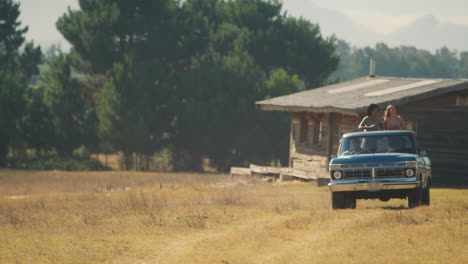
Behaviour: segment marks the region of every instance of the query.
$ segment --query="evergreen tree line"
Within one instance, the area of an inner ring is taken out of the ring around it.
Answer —
[[[79,0],[79,10],[70,10],[61,16],[55,26],[72,47],[70,52],[58,54],[48,61],[48,71],[41,75],[38,87],[30,87],[26,83],[30,76],[17,69],[10,69],[6,76],[18,79],[15,87],[9,84],[1,85],[2,99],[16,108],[1,106],[17,112],[8,114],[9,121],[2,121],[2,127],[8,127],[11,131],[5,131],[2,160],[4,165],[6,150],[31,149],[46,153],[53,152],[62,157],[71,156],[77,148],[84,146],[91,152],[119,152],[123,154],[123,168],[130,169],[134,156],[147,157],[163,150],[169,150],[173,157],[173,166],[180,170],[201,170],[202,158],[208,158],[214,167],[224,170],[233,165],[245,165],[249,162],[266,163],[277,161],[284,163],[287,159],[289,115],[285,113],[263,113],[255,109],[255,101],[286,94],[323,84],[336,68],[338,58],[335,53],[334,38],[323,38],[318,26],[306,20],[288,16],[278,1],[248,0],[227,1],[217,0],[143,0],[139,1],[121,0]],[[14,9],[16,13],[11,23],[13,32],[22,38],[15,47],[19,55],[26,28],[20,26],[18,4],[10,0],[4,0],[1,6]],[[6,91],[13,91],[18,95],[15,101]],[[22,65],[19,58],[14,60],[18,67]],[[1,40],[8,44],[9,36]]]
[[[468,78],[468,52],[459,52],[451,50],[445,47],[440,48],[434,53],[409,46],[403,46],[392,48],[388,47],[385,43],[378,43],[373,47],[357,48],[351,47],[349,43],[339,39],[337,42],[337,52],[340,56],[340,60],[338,68],[336,72],[332,74],[331,79],[335,81],[342,81],[369,75],[369,63],[370,59],[374,59],[377,63],[376,70],[377,75],[384,76],[420,78]]]
[[[255,109],[255,101],[314,88],[334,81],[367,76],[370,57],[378,61],[378,75],[413,77],[454,77],[468,74],[468,56],[443,48],[435,54],[409,47],[389,48],[384,44],[379,44],[374,48],[353,49],[346,42],[321,36],[319,26],[304,19],[288,16],[278,1],[254,0],[138,0],[79,0],[79,10],[69,10],[59,18],[56,24],[58,30],[71,45],[71,51],[44,55],[39,47],[30,42],[24,43],[27,30],[19,21],[19,5],[12,0],[0,0],[0,25],[0,166],[8,165],[7,153],[34,150],[38,153],[53,153],[60,157],[71,157],[77,148],[85,148],[92,153],[122,153],[123,169],[135,167],[134,157],[151,157],[160,152],[171,154],[171,166],[178,170],[201,170],[203,158],[208,158],[216,169],[225,170],[231,166],[244,166],[251,162],[260,164],[287,163],[290,121],[288,113],[274,112],[261,112]],[[48,71],[39,75],[39,64],[48,64]],[[39,85],[31,85],[31,80],[39,76]],[[149,167],[141,162],[136,166],[142,170]]]

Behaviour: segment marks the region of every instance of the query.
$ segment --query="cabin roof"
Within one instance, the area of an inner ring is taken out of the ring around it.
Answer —
[[[304,111],[317,112],[335,112],[354,115],[361,112],[364,112],[369,104],[373,103],[383,106],[390,104],[402,104],[425,99],[442,94],[468,89],[468,79],[432,79],[410,78],[401,78],[377,76],[375,77],[365,77],[339,83],[296,93],[256,102],[257,107],[262,110],[274,110],[296,112]]]
[[[405,130],[386,130],[384,131],[375,131],[361,132],[357,132],[347,133],[343,135],[343,138],[348,137],[353,137],[358,136],[356,137],[368,136],[372,136],[391,135],[413,135],[413,131]]]

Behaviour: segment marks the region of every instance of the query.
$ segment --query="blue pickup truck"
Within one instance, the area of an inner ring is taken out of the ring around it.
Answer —
[[[430,205],[431,163],[425,152],[417,147],[416,139],[412,131],[377,131],[375,132],[363,132],[344,134],[341,140],[337,156],[332,156],[329,166],[331,179],[328,186],[331,192],[332,209],[356,209],[356,199],[379,199],[384,202],[393,198],[408,199],[408,207],[412,208],[422,205]]]

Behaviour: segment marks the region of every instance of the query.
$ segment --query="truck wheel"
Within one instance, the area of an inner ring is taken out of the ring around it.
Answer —
[[[331,195],[332,209],[355,209],[356,207],[356,199],[350,194],[343,192],[331,192]]]
[[[417,187],[408,194],[408,207],[410,208],[414,208],[419,206],[422,205],[422,200],[423,196],[422,189],[421,187]]]
[[[346,204],[346,208],[351,209],[356,209],[356,199],[354,197],[350,196],[348,197],[347,197],[345,201],[347,202],[345,202]]]
[[[422,205],[429,206],[430,204],[430,186],[428,185],[427,187],[423,189],[422,194]]]
[[[341,192],[331,192],[331,195],[332,209],[344,209],[345,207],[345,193]]]

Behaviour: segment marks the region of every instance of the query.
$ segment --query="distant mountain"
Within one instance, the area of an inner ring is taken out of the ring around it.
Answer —
[[[462,25],[443,23],[438,20],[435,16],[431,15],[424,16],[407,25],[400,28],[392,33],[386,34],[378,33],[368,30],[365,26],[354,23],[349,17],[339,11],[321,7],[313,3],[313,0],[289,0],[282,3],[289,14],[297,17],[300,16],[320,25],[323,34],[328,35],[335,34],[338,38],[343,39],[358,47],[367,46],[373,46],[378,42],[384,42],[391,46],[395,46],[406,45],[429,50],[433,52],[438,49],[444,46],[461,51],[468,51],[468,26]]]
[[[378,38],[376,33],[371,32],[364,27],[360,25],[355,24],[349,17],[338,11],[321,7],[309,0],[290,0],[282,2],[284,7],[290,15],[297,17],[302,17],[307,19],[314,23],[318,23],[320,25],[322,33],[328,36],[334,34],[339,38],[347,41],[357,46],[373,45]]]
[[[406,26],[401,28],[387,36],[385,42],[392,46],[397,45],[408,45],[415,46],[419,48],[426,49],[433,51],[443,46],[461,51],[468,51],[468,26],[442,23],[433,15],[427,15],[420,18]]]

